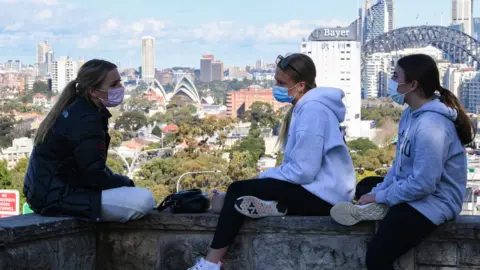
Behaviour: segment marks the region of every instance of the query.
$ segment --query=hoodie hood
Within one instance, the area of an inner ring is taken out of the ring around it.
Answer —
[[[412,117],[415,118],[425,112],[434,112],[440,114],[454,122],[455,121],[456,121],[458,115],[456,110],[452,108],[449,107],[443,103],[437,98],[425,104],[420,108],[412,112]]]
[[[320,88],[315,88],[308,91],[300,100],[295,106],[300,107],[304,104],[311,101],[318,102],[324,105],[332,111],[341,124],[345,119],[346,109],[344,104],[342,100],[345,95],[343,91],[339,88],[327,87],[318,87]]]

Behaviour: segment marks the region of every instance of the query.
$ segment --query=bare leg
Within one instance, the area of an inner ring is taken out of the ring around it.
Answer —
[[[221,261],[223,257],[226,253],[228,249],[228,247],[224,247],[226,248],[216,249],[211,249],[209,250],[205,259],[206,260],[213,263],[217,263]]]

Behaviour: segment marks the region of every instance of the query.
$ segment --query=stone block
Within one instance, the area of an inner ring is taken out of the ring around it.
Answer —
[[[400,270],[410,270],[415,269],[415,256],[416,250],[414,249],[412,249],[404,255],[397,260],[394,265],[395,269]]]
[[[325,235],[275,234],[263,234],[253,237],[253,267],[249,269],[280,269],[284,270],[291,269],[299,270],[324,269],[363,269],[364,267],[367,237],[352,237],[341,235],[337,235],[333,237]]]
[[[44,240],[9,246],[5,247],[5,251],[0,257],[7,262],[7,268],[0,268],[1,269],[12,269],[11,266],[15,269],[62,270],[60,269],[83,270],[95,270],[95,264],[96,251],[95,240],[95,235],[93,232],[83,233],[84,234],[71,235],[54,238],[44,239]]]
[[[197,234],[167,233],[155,231],[147,232],[142,232],[120,233],[118,232],[110,233],[101,237],[102,241],[100,245],[104,247],[99,251],[103,262],[96,268],[103,269],[160,269],[164,270],[173,269],[187,269],[195,263],[195,259],[205,256],[212,240],[213,234]],[[249,269],[248,262],[248,238],[239,237],[224,259],[228,262],[224,268],[225,270],[234,269]]]
[[[420,266],[414,269],[419,270],[469,270],[480,269],[480,268],[475,268],[457,267],[447,267],[437,266],[439,267],[433,266]]]
[[[424,241],[418,246],[417,250],[416,263],[421,265],[446,266],[457,266],[457,244],[452,242],[442,242]]]
[[[471,241],[466,242],[468,241],[463,242],[463,241],[459,243],[460,257],[460,265],[467,266],[475,266],[480,268],[480,243]]]

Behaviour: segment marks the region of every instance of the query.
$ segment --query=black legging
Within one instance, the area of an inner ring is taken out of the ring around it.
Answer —
[[[401,203],[390,208],[388,213],[383,220],[379,222],[377,231],[374,237],[368,245],[366,257],[366,265],[368,270],[394,270],[394,262],[400,257],[411,249],[419,244],[423,239],[434,231],[438,226],[433,223],[422,214],[407,203]],[[368,193],[379,183],[383,181],[383,177],[367,177],[357,184],[356,199],[358,199],[363,195]]]
[[[254,196],[263,200],[272,200],[277,201],[288,209],[288,215],[317,216],[329,216],[332,205],[322,200],[305,189],[300,185],[274,179],[254,179],[252,180],[238,181],[231,184],[228,189],[225,197],[224,204],[219,217],[217,226],[211,246],[212,249],[219,249],[232,245],[246,217],[240,213],[234,208],[235,202],[240,196]]]

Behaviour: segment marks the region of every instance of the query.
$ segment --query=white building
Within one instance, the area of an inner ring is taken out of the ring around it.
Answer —
[[[381,91],[382,87],[385,88],[385,82],[391,72],[392,66],[391,62],[392,58],[389,53],[375,53],[370,55],[365,59],[364,68],[362,76],[364,76],[363,81],[364,81],[365,93],[365,98],[377,98],[386,96],[385,91]],[[382,76],[382,74],[387,74],[386,76]]]
[[[456,64],[450,66],[446,71],[443,83],[445,87],[454,93],[459,99],[468,112],[475,113],[480,113],[480,72],[471,67],[467,67],[462,64]]]
[[[473,0],[452,0],[451,15],[452,13],[452,25],[460,25],[464,33],[470,36],[474,35],[473,34],[473,19],[472,21],[473,13]]]
[[[319,28],[314,30],[307,41],[301,43],[300,52],[310,56],[315,63],[317,75],[316,82],[317,86],[330,87],[334,87],[342,89],[345,94],[344,102],[347,110],[345,122],[343,123],[347,128],[347,136],[360,137],[362,133],[359,127],[360,123],[354,123],[361,121],[361,45],[357,39],[356,28],[353,24],[350,28]]]
[[[13,168],[21,158],[29,158],[30,155],[33,149],[33,140],[29,138],[23,137],[25,138],[20,138],[12,140],[12,146],[5,149],[0,149],[0,160],[6,160],[9,169]]]
[[[371,97],[374,98],[387,96],[387,86],[388,80],[393,73],[397,61],[401,58],[408,55],[422,53],[430,56],[439,62],[440,79],[442,79],[448,66],[447,62],[443,61],[443,52],[432,46],[428,46],[421,48],[409,48],[388,53],[375,53],[368,56],[365,60],[363,74],[362,73],[365,90],[365,98]]]
[[[145,36],[143,37],[142,38],[142,79],[147,82],[151,82],[154,80],[155,76],[155,38],[150,36]]]
[[[78,71],[78,67],[79,65],[77,61],[74,61],[69,57],[62,56],[58,60],[53,62],[52,67],[52,89],[53,93],[61,93],[65,87],[68,83],[76,78]]]
[[[52,68],[54,60],[54,54],[51,50],[46,53],[45,66],[45,72],[47,76],[50,76],[52,72]]]

